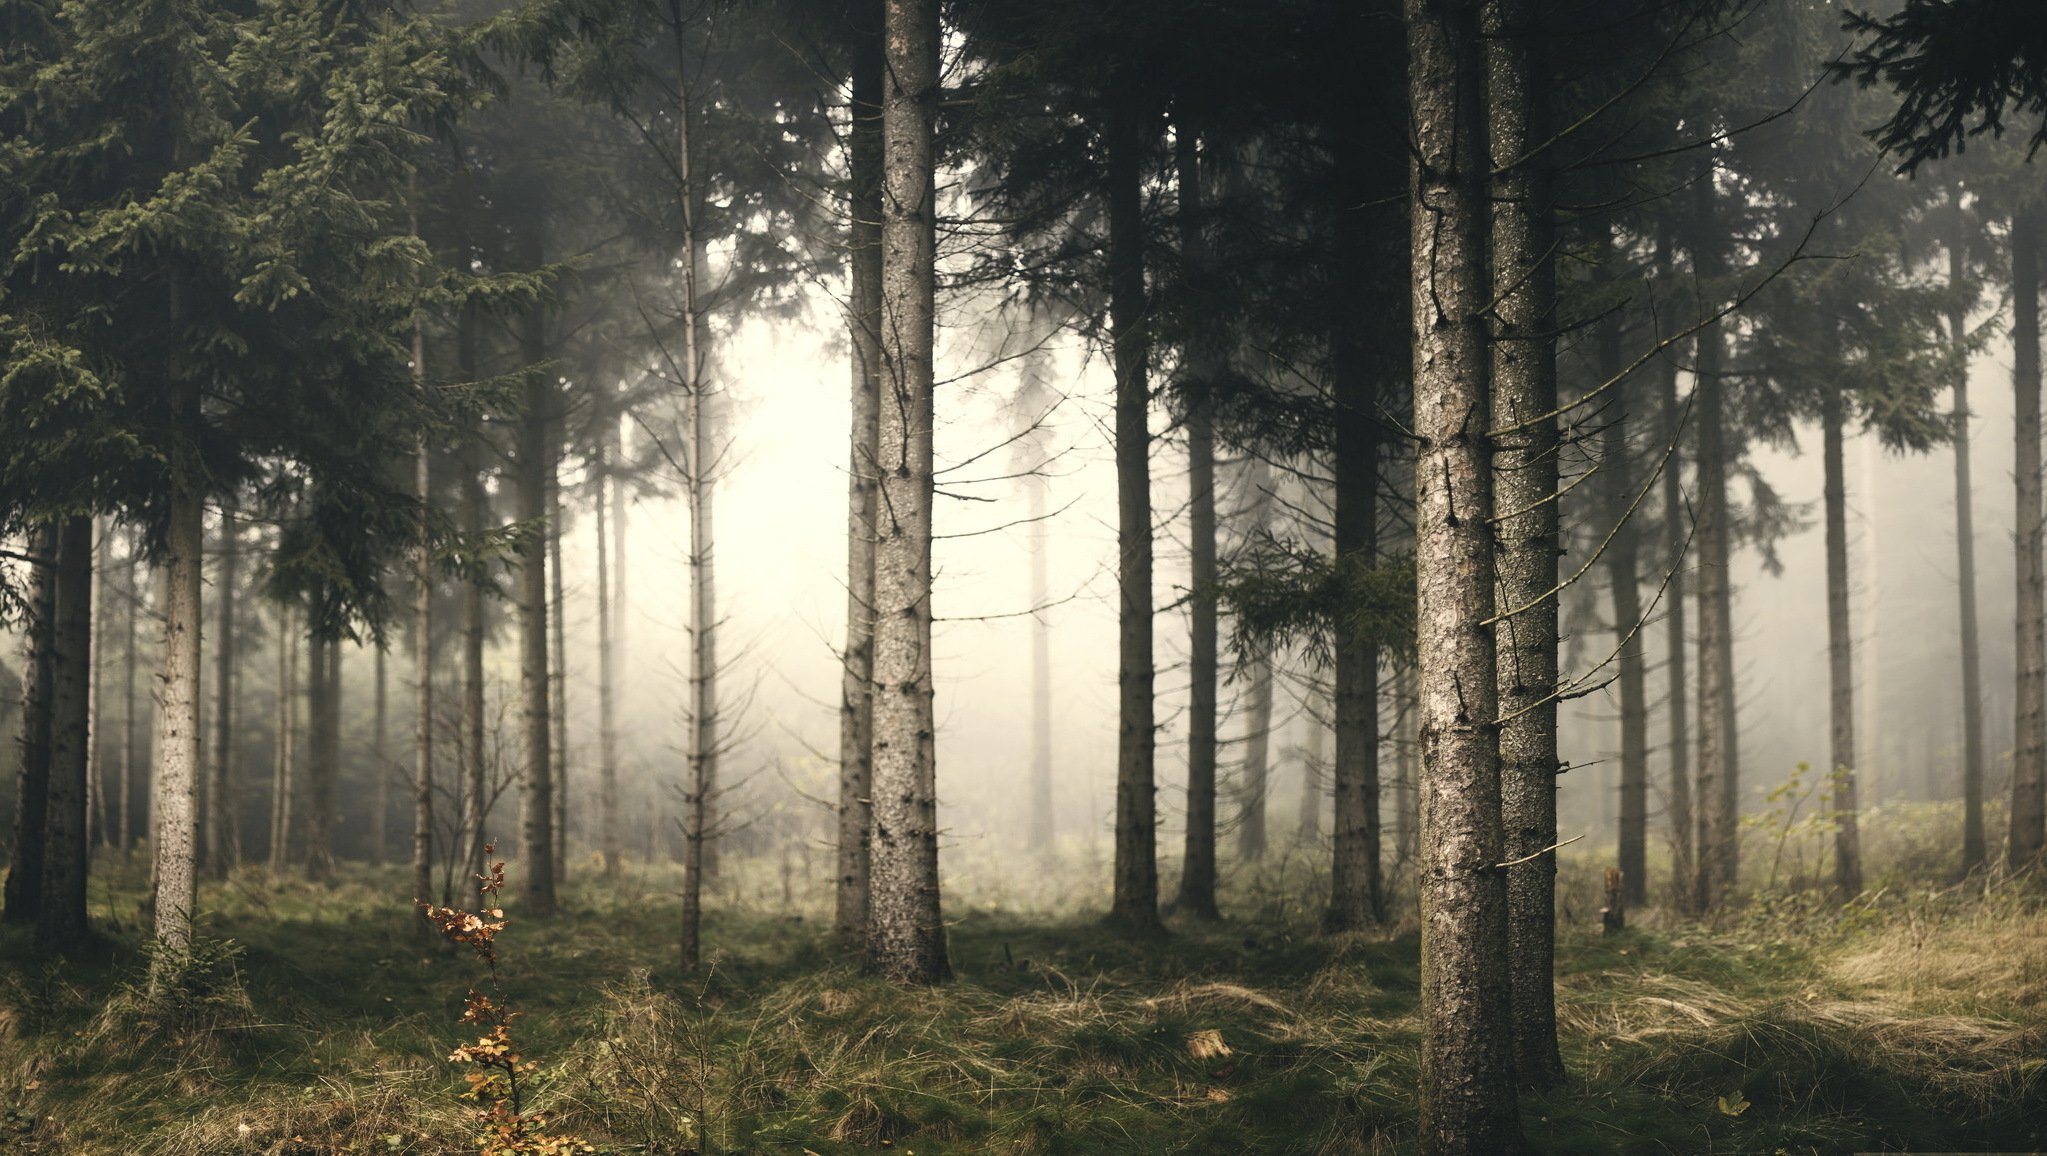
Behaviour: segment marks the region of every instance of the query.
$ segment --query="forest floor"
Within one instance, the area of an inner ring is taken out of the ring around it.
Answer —
[[[1084,921],[956,903],[948,913],[957,981],[936,991],[904,991],[868,978],[828,946],[822,910],[782,909],[770,884],[729,888],[705,927],[713,968],[686,977],[673,965],[677,876],[661,868],[604,888],[584,874],[555,920],[512,918],[502,938],[502,996],[522,1012],[512,1031],[534,1071],[527,1103],[602,1153],[1399,1152],[1411,1145],[1418,1068],[1417,939],[1411,918],[1381,934],[1314,935],[1310,901],[1248,904],[1266,914],[1209,927],[1176,923],[1164,939],[1131,942]],[[1559,929],[1558,1008],[1567,1082],[1522,1104],[1526,1131],[1539,1150],[1558,1153],[2047,1150],[2047,907],[2037,887],[2011,882],[1883,895],[1847,910],[1814,901],[1757,902],[1715,924],[1661,923],[1651,910],[1629,932],[1602,938],[1583,907]],[[451,1048],[476,1034],[459,1020],[465,993],[484,973],[471,955],[420,943],[404,902],[404,871],[348,870],[332,889],[247,871],[209,891],[206,933],[235,944],[178,1015],[154,1011],[140,998],[139,867],[94,892],[107,940],[72,962],[40,962],[18,938],[0,941],[0,1153],[224,1153],[475,1153],[477,1128]]]

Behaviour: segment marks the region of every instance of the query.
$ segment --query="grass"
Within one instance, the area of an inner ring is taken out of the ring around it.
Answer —
[[[1218,926],[1176,925],[1166,941],[1128,942],[1082,918],[953,899],[951,945],[960,980],[936,992],[904,991],[868,978],[827,946],[823,908],[785,907],[738,862],[705,930],[716,964],[690,976],[674,967],[675,877],[664,868],[632,874],[618,887],[573,885],[556,920],[513,920],[500,945],[520,1045],[539,1063],[533,1101],[603,1153],[1400,1152],[1410,1145],[1418,1070],[1417,941],[1411,918],[1375,935],[1316,936],[1310,882],[1276,870],[1248,880],[1230,908],[1260,914]],[[1622,936],[1600,938],[1591,906],[1568,900],[1559,939],[1558,1014],[1570,1081],[1522,1104],[1529,1138],[1552,1153],[2047,1149],[2047,911],[2034,891],[2009,883],[1940,892],[1893,890],[1846,910],[1808,898],[1753,903],[1716,924],[1661,923],[1653,910]],[[32,1154],[475,1153],[469,1106],[448,1051],[465,1036],[459,1012],[476,963],[414,936],[402,871],[350,870],[331,890],[248,872],[209,892],[208,935],[237,945],[189,978],[195,996],[178,1015],[161,1014],[128,985],[143,972],[134,868],[116,871],[95,915],[113,931],[94,951],[46,963],[13,938],[0,943],[0,1151]],[[1585,860],[1565,864],[1566,880],[1597,877]]]

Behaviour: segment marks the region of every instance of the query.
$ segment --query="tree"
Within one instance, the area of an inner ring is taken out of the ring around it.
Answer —
[[[48,947],[78,944],[87,934],[87,881],[90,853],[86,827],[89,705],[92,626],[93,518],[76,513],[59,523],[55,572],[54,686],[50,710],[49,772],[43,836],[42,893],[37,910],[37,940]]]
[[[1489,623],[1494,606],[1493,477],[1485,311],[1491,296],[1486,265],[1488,199],[1479,5],[1475,0],[1406,0],[1412,149],[1412,250],[1417,606],[1422,765],[1420,862],[1422,1061],[1419,1133],[1421,1151],[1432,1153],[1509,1153],[1521,1148],[1508,986],[1507,886],[1504,872],[1494,635]]]
[[[2041,469],[2040,249],[2045,213],[2028,205],[2012,212],[2009,235],[2013,316],[2015,435],[2016,644],[2015,735],[2012,761],[2007,864],[2014,872],[2030,865],[2047,851],[2047,565]]]
[[[1977,602],[1970,433],[1968,311],[1974,292],[1966,292],[1968,262],[1967,241],[1969,220],[1961,205],[1959,188],[1953,191],[1953,230],[1948,239],[1948,334],[1953,362],[1952,406],[1957,545],[1958,629],[1963,735],[1962,770],[1964,797],[1964,832],[1961,868],[1965,875],[1981,869],[1987,860],[1983,803],[1984,744],[1982,714],[1981,663]]]
[[[877,458],[881,480],[877,504],[874,666],[874,822],[869,947],[871,963],[880,974],[901,983],[937,983],[950,977],[940,905],[936,811],[935,723],[931,676],[931,556],[935,212],[934,128],[938,101],[939,15],[936,0],[886,0],[881,310],[882,399]]]
[[[0,920],[28,926],[37,923],[43,895],[47,811],[52,755],[56,680],[58,528],[48,523],[38,526],[30,541],[30,583],[24,599],[27,617],[27,642],[21,688],[21,717],[20,762],[16,780],[15,829]]]
[[[238,580],[240,555],[240,535],[233,496],[224,497],[221,510],[217,580],[218,626],[216,633],[213,730],[206,795],[208,802],[205,857],[211,876],[224,879],[241,860],[241,842],[239,808],[240,783],[235,749]]]
[[[1217,702],[1217,554],[1214,413],[1211,398],[1219,352],[1210,327],[1190,328],[1186,344],[1184,372],[1193,385],[1185,421],[1189,456],[1190,612],[1187,819],[1181,885],[1174,907],[1199,920],[1219,919],[1216,898]],[[1195,127],[1183,120],[1176,128],[1175,155],[1178,198],[1177,220],[1183,276],[1195,284],[1213,276],[1204,229],[1201,167]]]

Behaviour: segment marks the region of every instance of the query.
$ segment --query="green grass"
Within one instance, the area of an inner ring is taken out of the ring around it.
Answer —
[[[674,967],[675,877],[666,868],[632,875],[615,889],[579,882],[555,920],[512,919],[502,941],[504,993],[523,1013],[514,1030],[538,1071],[534,1102],[603,1152],[1399,1152],[1410,1144],[1418,1070],[1417,941],[1411,918],[1379,935],[1316,936],[1309,883],[1276,876],[1247,880],[1231,909],[1264,914],[1211,927],[1176,925],[1166,940],[1130,942],[1081,919],[951,901],[951,948],[960,979],[939,991],[903,991],[866,977],[827,945],[822,909],[788,909],[748,888],[748,865],[738,861],[705,931],[716,965],[690,976]],[[1625,935],[1601,939],[1589,914],[1560,927],[1558,1003],[1569,1082],[1522,1104],[1529,1138],[1551,1153],[2047,1149],[2047,918],[2036,894],[2010,883],[1992,892],[1896,893],[1848,913],[1811,900],[1753,904],[1716,925],[1658,924],[1653,910]],[[475,1153],[452,1047],[463,1040],[462,998],[481,973],[473,960],[415,937],[401,871],[350,870],[331,890],[247,873],[207,893],[206,933],[242,950],[199,1007],[178,1018],[152,1014],[128,987],[143,971],[136,867],[94,892],[107,939],[68,961],[42,962],[15,938],[0,942],[0,1151],[32,1153]],[[1191,1038],[1215,1031],[1229,1053],[1197,1056]]]

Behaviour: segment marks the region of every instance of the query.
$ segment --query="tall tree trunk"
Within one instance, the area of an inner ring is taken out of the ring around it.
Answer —
[[[937,0],[885,0],[884,167],[881,342],[883,395],[877,447],[882,485],[877,503],[873,765],[874,814],[869,949],[873,969],[898,983],[937,984],[950,976],[939,889],[931,637],[935,244],[934,126],[938,95],[939,16]]]
[[[596,440],[594,469],[598,485],[594,504],[598,632],[599,766],[599,848],[606,880],[616,879],[622,870],[617,769],[613,605],[610,574],[611,558],[608,521],[609,491],[618,485],[609,468],[618,417],[607,408],[601,412],[612,428],[601,432]]]
[[[88,708],[87,809],[88,847],[96,847],[107,843],[107,809],[105,795],[104,753],[105,675],[109,624],[111,619],[111,551],[112,522],[101,518],[95,526],[93,639],[91,649],[91,676]]]
[[[1418,859],[1420,834],[1417,766],[1420,754],[1418,673],[1412,661],[1401,665],[1395,677],[1394,692],[1396,699],[1395,806],[1399,825],[1396,840],[1396,856],[1399,863],[1413,865]]]
[[[1838,386],[1828,385],[1822,401],[1823,472],[1830,691],[1831,768],[1835,833],[1835,889],[1846,900],[1861,893],[1862,881],[1855,776],[1856,759],[1854,693],[1843,444],[1844,401]],[[1837,362],[1830,348],[1822,350],[1821,364],[1831,366]]]
[[[1623,900],[1629,907],[1647,904],[1648,751],[1647,679],[1642,632],[1645,627],[1640,595],[1639,554],[1640,536],[1630,507],[1640,483],[1627,421],[1610,419],[1602,434],[1601,470],[1606,484],[1601,507],[1615,524],[1606,555],[1618,655],[1617,677],[1620,703],[1620,816],[1617,845]],[[1597,372],[1600,380],[1609,380],[1624,370],[1621,321],[1616,315],[1600,323],[1597,334]],[[1609,248],[1607,260],[1618,260]]]
[[[136,683],[139,666],[139,625],[143,600],[140,588],[141,558],[139,535],[131,544],[126,569],[123,663],[123,691],[124,701],[122,743],[118,772],[118,795],[114,825],[116,834],[114,842],[125,859],[133,840],[132,808],[135,795],[135,782],[138,709]]]
[[[1144,278],[1142,162],[1149,119],[1125,69],[1111,74],[1104,137],[1108,235],[1109,310],[1116,389],[1114,437],[1118,495],[1119,717],[1112,921],[1138,931],[1159,926],[1156,850],[1155,746],[1152,574],[1153,569],[1148,426],[1148,308]]]
[[[549,376],[538,369],[547,357],[546,308],[536,303],[521,320],[521,356],[528,366],[517,433],[517,479],[518,519],[539,535],[523,545],[515,586],[520,652],[521,753],[519,866],[524,875],[523,896],[533,915],[548,916],[554,912],[552,767],[546,520],[548,513],[548,479],[553,461],[549,435],[555,390]],[[536,204],[522,229],[522,267],[538,270],[545,264],[542,209]]]
[[[2014,213],[2011,224],[2015,419],[2016,533],[2016,683],[2015,734],[2009,814],[2008,865],[2015,873],[2038,860],[2047,846],[2047,561],[2043,561],[2039,275],[2042,211],[2029,208]]]
[[[1485,0],[1483,16],[1488,118],[1493,174],[1491,279],[1498,330],[1491,352],[1499,576],[1496,634],[1500,774],[1509,898],[1511,995],[1517,1070],[1523,1085],[1546,1088],[1564,1074],[1556,1037],[1554,986],[1554,926],[1557,826],[1556,780],[1560,767],[1557,732],[1558,601],[1555,594],[1559,550],[1556,331],[1555,217],[1548,135],[1547,51],[1533,0]]]
[[[1953,382],[1953,429],[1963,749],[1964,832],[1961,869],[1965,875],[1981,870],[1987,859],[1983,803],[1983,770],[1984,766],[1980,645],[1978,625],[1973,519],[1967,341],[1967,306],[1958,292],[1967,279],[1965,239],[1967,220],[1957,207],[1955,233],[1949,244],[1949,335],[1956,364]]]
[[[485,812],[489,803],[485,747],[485,593],[482,579],[464,581],[462,589],[462,691],[459,744],[463,806],[462,861],[471,875],[485,874]],[[477,440],[472,435],[463,448],[464,475],[461,488],[465,531],[478,535],[486,526],[486,505]]]
[[[1048,525],[1046,478],[1034,472],[1027,482],[1030,529],[1030,561],[1031,648],[1032,726],[1028,848],[1035,853],[1048,856],[1055,847],[1056,827],[1054,795],[1051,640],[1051,626],[1046,608],[1050,600],[1049,567],[1051,540]],[[1027,359],[1027,372],[1043,373],[1043,366],[1035,366]]]
[[[1494,607],[1493,472],[1487,380],[1487,175],[1478,0],[1406,0],[1413,149],[1412,275],[1418,656],[1423,756],[1420,865],[1422,1066],[1418,1135],[1420,1151],[1431,1154],[1501,1154],[1520,1151],[1508,961],[1507,880],[1504,870],[1494,633],[1489,624]]]
[[[170,489],[164,545],[164,638],[161,673],[157,685],[153,806],[155,881],[155,939],[160,953],[153,958],[152,987],[189,952],[197,895],[196,790],[200,767],[201,604],[204,500],[200,466],[189,436],[199,417],[199,389],[195,380],[176,386],[175,415],[179,435],[170,454]]]
[[[1723,899],[1738,875],[1738,780],[1736,704],[1733,680],[1729,525],[1725,475],[1729,451],[1724,426],[1723,340],[1717,328],[1709,327],[1697,334],[1695,362],[1695,452],[1698,498],[1697,522],[1699,649],[1695,873],[1692,898],[1695,911],[1710,910]],[[1710,171],[1694,185],[1693,258],[1697,280],[1709,294],[1724,271],[1713,175]]]
[[[44,945],[61,946],[80,942],[87,933],[87,879],[90,855],[86,826],[89,706],[92,623],[93,521],[88,515],[65,518],[60,527],[56,571],[55,677],[51,714],[50,764],[47,794],[42,891],[37,924],[37,940]]]
[[[841,691],[835,932],[844,944],[864,944],[868,931],[872,825],[874,611],[877,477],[876,450],[880,416],[881,376],[880,324],[882,281],[882,100],[884,48],[879,28],[855,27],[853,37],[851,132],[849,147],[851,300],[848,319],[852,347],[848,482],[847,625]]]
[[[1665,567],[1666,571],[1664,657],[1667,680],[1668,822],[1672,860],[1671,902],[1678,911],[1694,911],[1694,838],[1688,709],[1686,583],[1684,566],[1690,536],[1682,487],[1683,418],[1677,396],[1677,366],[1674,359],[1665,355],[1653,361],[1659,408],[1659,451],[1667,455],[1661,478]],[[1657,276],[1669,275],[1669,244],[1659,237],[1655,259]]]
[[[1211,394],[1218,365],[1211,321],[1190,331],[1185,356],[1190,395],[1186,417],[1189,460],[1190,614],[1187,819],[1181,887],[1174,907],[1199,920],[1219,919],[1216,897],[1218,619],[1214,433]],[[1186,276],[1197,285],[1211,276],[1195,128],[1184,123],[1177,126],[1175,153],[1179,204],[1177,225]]]
[[[558,404],[550,422],[550,458],[547,471],[548,511],[547,535],[549,555],[551,653],[550,657],[551,763],[553,814],[553,875],[557,888],[567,881],[569,762],[566,679],[565,586],[562,563],[563,513],[559,472],[564,450],[564,422]]]
[[[27,642],[22,682],[21,754],[16,786],[15,829],[0,921],[29,926],[39,922],[46,854],[46,826],[56,702],[59,527],[55,522],[37,526],[29,538],[29,552],[33,558],[27,595]]]
[[[388,849],[390,764],[388,757],[388,702],[387,657],[383,646],[376,646],[373,658],[373,694],[372,789],[369,852],[371,864],[380,867],[388,860]]]
[[[1373,277],[1387,257],[1380,232],[1391,241],[1403,203],[1379,194],[1357,126],[1343,123],[1332,130],[1337,185],[1343,197],[1334,221],[1335,279],[1345,305],[1331,334],[1334,417],[1334,557],[1339,570],[1364,569],[1376,563],[1378,537],[1379,403],[1384,382],[1403,371],[1390,351],[1405,345],[1404,335],[1395,337],[1405,306],[1392,296],[1399,279]],[[1381,860],[1379,688],[1379,654],[1375,639],[1342,620],[1335,626],[1332,651],[1334,685],[1333,839],[1330,901],[1322,924],[1328,932],[1355,930],[1380,922],[1385,915]],[[1390,339],[1386,346],[1367,345],[1368,334]]]
[[[334,871],[334,800],[338,752],[338,729],[334,726],[337,701],[332,688],[332,667],[330,659],[337,642],[313,633],[307,642],[307,821],[305,829],[305,858],[308,876],[317,881],[331,881]]]
[[[273,748],[274,757],[267,870],[273,875],[281,875],[287,868],[291,851],[290,839],[293,823],[293,797],[295,785],[296,723],[297,624],[289,602],[281,602],[278,606],[276,692]]]
[[[234,738],[237,647],[235,620],[238,603],[239,563],[239,528],[233,494],[223,497],[220,527],[220,548],[217,593],[219,608],[215,655],[215,699],[207,797],[210,811],[206,832],[206,861],[214,879],[225,878],[241,860],[238,774]]]
[[[433,897],[434,773],[433,603],[434,579],[432,539],[428,513],[432,499],[432,446],[423,429],[414,448],[414,495],[420,509],[413,554],[413,604],[412,609],[414,697],[413,740],[413,820],[411,860],[415,903],[424,903]],[[412,334],[412,368],[414,385],[424,402],[427,394],[423,330],[416,322]],[[424,908],[419,908],[418,934],[431,936],[433,927],[426,921]]]
[[[1270,744],[1274,699],[1273,661],[1270,655],[1261,653],[1252,660],[1247,688],[1248,700],[1245,718],[1244,751],[1240,772],[1238,855],[1247,862],[1262,859],[1268,847],[1267,804],[1270,774]]]

